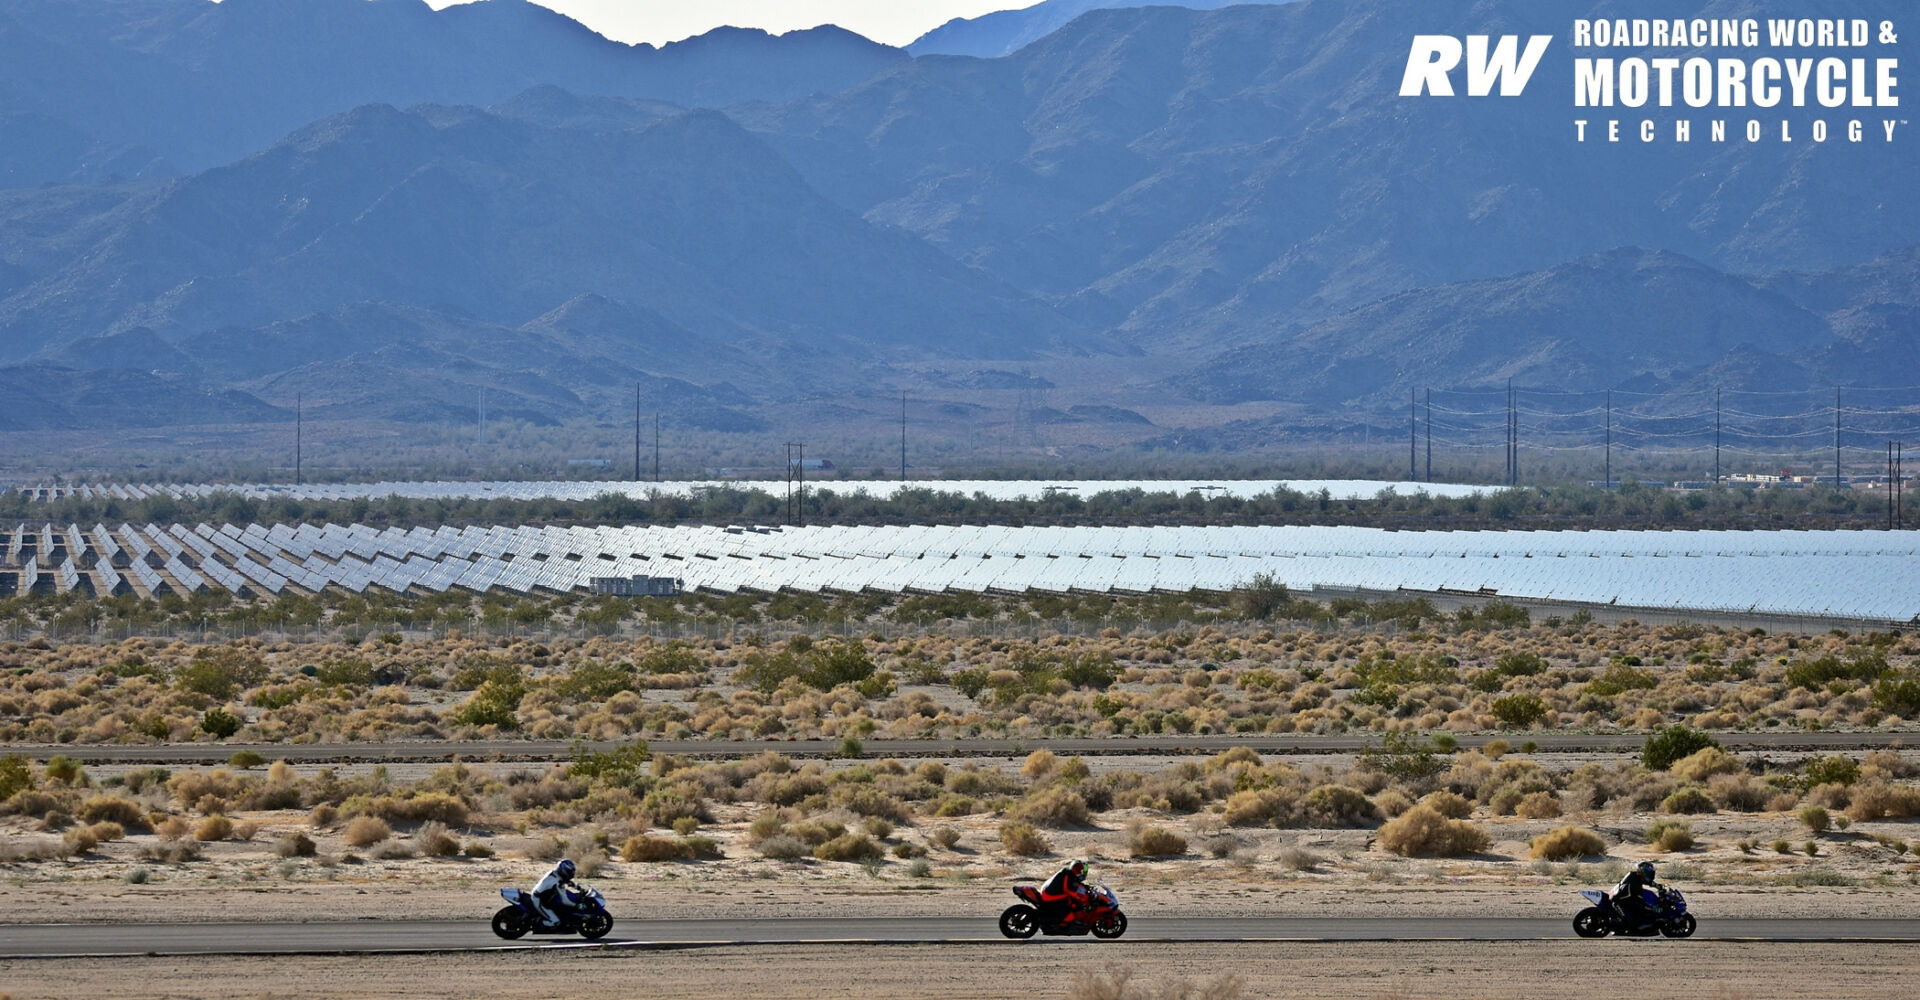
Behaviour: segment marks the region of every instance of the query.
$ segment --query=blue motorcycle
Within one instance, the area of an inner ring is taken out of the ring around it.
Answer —
[[[531,892],[516,888],[501,890],[501,895],[510,903],[494,914],[491,924],[493,932],[502,939],[515,940],[529,933],[571,934],[576,933],[589,940],[599,939],[611,931],[613,921],[606,909],[603,893],[582,885],[577,892],[560,889],[568,904],[556,923],[545,922]]]
[[[1578,936],[1585,938],[1598,938],[1610,935],[1634,937],[1664,936],[1671,938],[1687,938],[1696,930],[1696,920],[1687,910],[1685,898],[1678,890],[1662,887],[1657,893],[1651,890],[1642,890],[1651,922],[1639,923],[1621,911],[1607,892],[1583,889],[1580,894],[1594,905],[1579,911],[1573,920],[1573,928]]]

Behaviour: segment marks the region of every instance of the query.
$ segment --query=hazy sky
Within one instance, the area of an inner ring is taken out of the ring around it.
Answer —
[[[697,35],[721,25],[760,28],[776,34],[833,23],[883,43],[901,46],[954,17],[971,17],[997,10],[1025,8],[1038,0],[534,0],[583,23],[608,38],[631,44],[642,42],[658,45]],[[435,9],[471,0],[426,0]]]

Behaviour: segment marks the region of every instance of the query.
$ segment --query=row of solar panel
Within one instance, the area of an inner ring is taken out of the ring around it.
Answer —
[[[380,499],[393,496],[415,499],[466,500],[483,499],[586,501],[609,493],[643,500],[655,495],[692,496],[709,489],[723,487],[784,495],[790,484],[783,480],[662,481],[658,482],[602,481],[383,482],[367,484],[127,484],[21,487],[33,499],[48,500],[69,496],[131,499],[166,495],[177,499],[229,492],[261,498],[280,497],[311,500]],[[890,497],[902,489],[925,489],[1000,500],[1039,499],[1058,493],[1088,498],[1103,492],[1139,490],[1143,492],[1250,498],[1271,493],[1280,485],[1310,495],[1326,490],[1333,499],[1370,499],[1387,488],[1406,495],[1423,492],[1436,496],[1458,497],[1487,492],[1491,487],[1457,484],[1346,480],[1088,480],[1052,481],[956,480],[826,480],[807,483],[808,490],[829,489],[843,494],[861,491],[876,497]]]
[[[152,593],[214,588],[247,593],[348,589],[586,592],[596,578],[667,577],[714,592],[1175,592],[1234,589],[1263,574],[1296,589],[1347,588],[1421,593],[1460,592],[1647,608],[1843,617],[1906,622],[1920,617],[1920,532],[1395,532],[1353,527],[1187,527],[819,526],[781,529],[704,527],[414,527],[204,524],[82,529],[20,526],[7,539],[8,564],[21,566],[19,587],[44,586]],[[43,583],[41,552],[60,552]]]

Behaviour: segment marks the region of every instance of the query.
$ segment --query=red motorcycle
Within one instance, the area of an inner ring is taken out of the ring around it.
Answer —
[[[1126,931],[1127,921],[1116,895],[1104,885],[1091,887],[1085,907],[1068,909],[1056,923],[1041,919],[1044,908],[1038,889],[1034,885],[1013,886],[1013,891],[1023,902],[1010,907],[1001,914],[999,925],[1004,936],[1015,939],[1031,938],[1037,933],[1052,935],[1091,935],[1101,939],[1118,939]]]

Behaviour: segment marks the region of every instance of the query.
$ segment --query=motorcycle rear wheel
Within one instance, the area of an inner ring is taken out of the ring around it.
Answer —
[[[1123,935],[1127,927],[1127,919],[1122,912],[1115,910],[1102,915],[1092,926],[1091,931],[1096,938],[1107,940],[1116,939]]]
[[[612,929],[613,921],[610,915],[604,912],[595,912],[583,916],[580,923],[579,932],[582,937],[589,940],[595,940],[605,936]]]
[[[1697,926],[1697,922],[1692,914],[1682,914],[1677,919],[1665,922],[1661,927],[1661,933],[1665,936],[1671,938],[1686,938],[1692,936]]]
[[[1588,907],[1578,912],[1573,919],[1573,928],[1577,936],[1584,938],[1598,938],[1606,936],[1609,931],[1609,923],[1604,914],[1596,907]]]
[[[491,922],[491,929],[498,937],[508,940],[516,940],[525,935],[530,928],[525,914],[518,907],[508,906],[502,908],[493,915]]]
[[[1030,939],[1038,930],[1038,913],[1033,907],[1025,904],[1017,904],[1005,910],[1000,916],[999,927],[1002,934],[1009,939]]]

